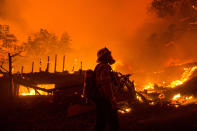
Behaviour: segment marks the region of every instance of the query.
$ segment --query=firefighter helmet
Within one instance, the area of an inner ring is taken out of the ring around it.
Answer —
[[[111,55],[111,51],[107,48],[106,47],[101,49],[97,52],[97,58],[98,56],[97,62],[103,62],[111,64],[114,64],[115,62],[115,61]]]

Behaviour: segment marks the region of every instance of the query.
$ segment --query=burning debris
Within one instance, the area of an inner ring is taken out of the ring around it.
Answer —
[[[49,93],[44,91],[38,90],[36,91],[35,89],[23,86],[24,85],[20,85],[19,90],[19,94],[17,95],[21,96],[34,95],[49,95]],[[42,88],[47,89],[55,89],[55,84],[40,84],[36,86]]]
[[[132,108],[130,107],[128,103],[123,101],[124,102],[119,102],[118,104],[119,108],[118,106],[119,110],[117,111],[122,114],[132,113],[130,112],[132,112]]]
[[[126,114],[132,112],[130,111],[135,111],[136,105],[144,104],[148,104],[150,106],[154,106],[159,105],[172,107],[179,108],[179,107],[197,103],[196,94],[197,94],[197,90],[195,85],[197,84],[197,77],[196,75],[197,67],[195,63],[191,64],[192,63],[178,66],[178,68],[182,68],[183,72],[179,80],[173,80],[170,82],[165,81],[161,81],[159,84],[155,84],[151,82],[149,82],[145,85],[143,89],[137,91],[133,81],[132,83],[129,79],[130,75],[122,75],[121,73],[117,73],[117,78],[116,78],[118,82],[117,87],[115,90],[117,97],[119,108],[119,112],[122,114]]]
[[[191,76],[197,68],[197,66],[193,66],[195,67],[185,68],[184,69],[184,73],[182,75],[180,80],[176,80],[171,82],[170,85],[166,86],[168,87],[172,87],[172,88],[183,84],[185,82],[190,79]]]
[[[185,105],[197,102],[195,96],[196,98],[196,91],[195,87],[190,86],[197,84],[192,80],[195,79],[196,79],[196,72],[197,66],[192,66],[190,67],[184,68],[184,71],[179,80],[175,80],[167,84],[167,82],[160,82],[162,83],[159,87],[157,84],[149,83],[146,86],[145,84],[143,91],[142,89],[143,94],[147,96],[154,102],[162,103],[162,102],[166,101],[168,105],[173,105],[176,107],[180,106],[181,105]]]

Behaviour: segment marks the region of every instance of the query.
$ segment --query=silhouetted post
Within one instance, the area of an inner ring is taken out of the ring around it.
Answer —
[[[12,58],[10,54],[11,53],[8,53],[9,65],[9,73],[10,77],[12,74]]]
[[[82,60],[81,63],[80,74],[82,73]]]
[[[49,68],[50,58],[48,55],[48,60],[47,67],[46,71],[49,72]]]
[[[39,70],[41,73],[41,71],[42,59],[40,57],[40,65]]]
[[[74,72],[74,68],[75,68],[73,65],[72,72]]]
[[[32,62],[32,74],[34,71],[34,62]]]
[[[21,74],[23,74],[23,71],[24,67],[22,65],[21,70]]]
[[[81,63],[81,71],[82,69],[83,64],[82,66],[82,60]]]
[[[63,57],[63,73],[64,71],[65,59],[65,54]]]
[[[9,89],[10,97],[13,98],[14,92],[14,90],[13,85],[14,87],[13,83],[12,70],[12,57],[10,53],[8,53],[9,67],[9,77],[10,75],[9,80],[9,84],[10,88]]]
[[[55,63],[54,72],[56,72],[57,60],[57,55],[55,55]]]
[[[14,82],[15,92],[15,96],[18,96],[19,94],[19,84],[15,83]]]

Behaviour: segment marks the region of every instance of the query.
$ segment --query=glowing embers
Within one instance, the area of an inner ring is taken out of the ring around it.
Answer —
[[[146,85],[145,85],[143,90],[154,90],[154,84],[150,82]]]
[[[181,105],[185,105],[193,103],[197,102],[196,101],[196,99],[192,96],[181,96],[181,94],[178,94],[174,95],[172,99],[171,104],[175,105],[175,107],[179,107]]]
[[[128,103],[128,102],[123,101],[118,103],[117,104],[118,108],[118,112],[122,114],[130,113],[132,110]]]
[[[136,93],[136,97],[139,102],[142,103],[144,102],[142,98]]]
[[[19,95],[25,96],[34,95],[53,95],[51,94],[50,94],[47,92],[39,90],[34,90],[36,89],[31,88],[21,85],[19,87]],[[55,84],[39,84],[36,86],[42,88],[47,89],[54,89],[55,88]]]
[[[176,81],[172,81],[170,84],[170,85],[167,86],[169,87],[175,87],[183,84],[183,81],[177,80]]]
[[[125,114],[131,112],[131,108],[121,108],[123,109],[119,109],[118,112],[122,114]]]
[[[176,100],[182,96],[180,94],[176,94],[172,99],[172,100]]]

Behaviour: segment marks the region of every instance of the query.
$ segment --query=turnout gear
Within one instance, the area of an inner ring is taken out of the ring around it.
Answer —
[[[97,97],[95,102],[96,106],[96,123],[95,130],[98,131],[104,131],[107,124],[108,126],[109,124],[109,129],[112,131],[117,131],[119,127],[119,125],[116,106],[113,105],[115,105],[114,96],[112,88],[113,84],[113,74],[112,69],[110,65],[116,62],[115,61],[112,57],[111,54],[111,52],[106,48],[102,48],[104,49],[99,50],[97,54],[98,58],[97,62],[98,62],[97,66],[96,66],[94,71],[95,75],[95,80],[97,91]]]

